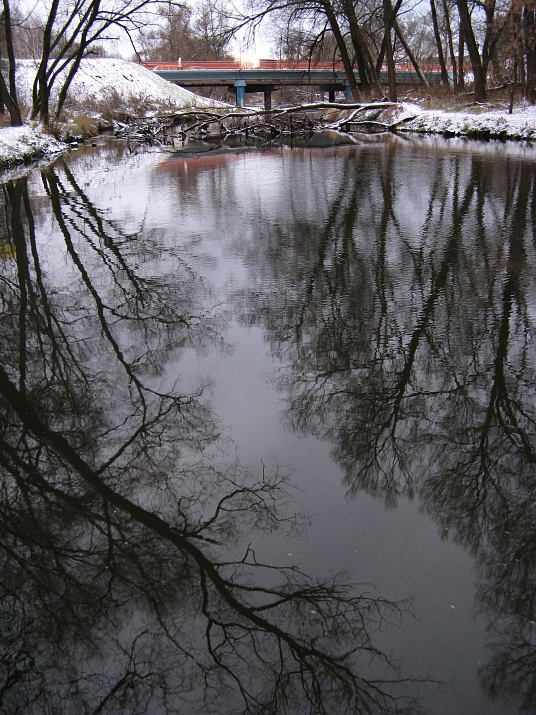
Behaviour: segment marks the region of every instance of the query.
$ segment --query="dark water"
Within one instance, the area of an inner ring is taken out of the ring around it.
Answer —
[[[536,430],[535,370],[536,150],[519,145],[383,138],[357,144],[177,154],[130,153],[123,144],[110,143],[2,185],[0,351],[1,586],[0,713],[304,713],[418,713],[450,715],[536,713]]]

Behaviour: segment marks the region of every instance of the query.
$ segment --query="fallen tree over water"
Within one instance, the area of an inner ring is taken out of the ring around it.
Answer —
[[[268,113],[262,109],[243,108],[186,110],[116,126],[116,135],[132,141],[173,146],[188,139],[223,138],[241,135],[249,137],[270,138],[287,135],[298,135],[327,129],[351,133],[409,133],[478,139],[492,139],[536,142],[536,107],[521,106],[510,115],[507,101],[501,107],[486,112],[481,105],[473,104],[464,111],[453,112],[423,109],[414,104],[383,101],[350,104],[321,102],[274,109]]]
[[[274,109],[269,111],[262,109],[235,109],[225,112],[221,110],[186,110],[165,115],[135,119],[127,123],[115,123],[115,136],[133,142],[155,145],[172,146],[190,139],[222,138],[240,135],[266,137],[275,137],[288,134],[302,134],[327,129],[343,131],[392,132],[415,117],[415,113],[407,113],[400,104],[382,101],[371,103],[342,104],[321,102]]]

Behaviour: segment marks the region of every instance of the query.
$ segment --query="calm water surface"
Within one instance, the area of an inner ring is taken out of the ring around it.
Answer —
[[[2,185],[0,431],[2,583],[0,713],[301,713],[428,713],[440,715],[535,713],[536,709],[536,362],[533,342],[536,326],[536,150],[522,145],[389,138],[348,144],[244,149],[129,153],[123,144],[107,143]]]

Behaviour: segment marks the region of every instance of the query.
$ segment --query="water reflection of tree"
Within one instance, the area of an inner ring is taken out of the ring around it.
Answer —
[[[254,475],[233,461],[223,467],[217,460],[220,426],[207,405],[203,386],[190,393],[162,390],[157,379],[180,348],[219,341],[218,316],[208,307],[205,287],[176,253],[166,255],[169,273],[155,280],[138,267],[140,244],[148,259],[159,238],[144,231],[127,235],[86,196],[67,166],[46,170],[42,179],[64,244],[60,280],[56,276],[57,260],[39,238],[25,178],[3,187],[4,217],[16,260],[3,263],[0,328],[0,431],[2,584],[0,588],[1,651],[0,709],[10,712],[152,712],[390,712],[409,701],[386,656],[374,646],[373,632],[409,605],[374,598],[337,579],[318,583],[296,569],[262,565],[246,544],[252,530],[297,528],[283,473]],[[375,674],[359,663],[377,662]],[[213,445],[210,455],[195,451]]]
[[[254,297],[244,294],[239,307],[248,323],[260,322],[267,327],[272,349],[287,365],[276,380],[287,396],[286,422],[295,430],[330,440],[334,458],[342,465],[351,495],[364,490],[394,505],[400,494],[417,495],[437,521],[476,555],[480,570],[478,604],[494,627],[493,657],[481,676],[492,697],[523,696],[527,712],[535,709],[536,647],[531,622],[535,620],[535,408],[534,397],[535,367],[530,345],[535,323],[528,307],[534,298],[534,172],[531,164],[506,159],[499,174],[481,155],[438,154],[419,177],[409,172],[402,182],[392,167],[395,148],[380,155],[369,151],[361,164],[352,154],[342,168],[339,190],[331,196],[320,230],[292,216],[292,231],[282,223],[260,229],[275,236],[292,236],[297,248],[287,241],[285,260],[271,268],[270,302],[256,285]],[[408,188],[415,180],[426,193],[420,213],[408,200]],[[256,238],[256,245],[265,246],[264,236]]]

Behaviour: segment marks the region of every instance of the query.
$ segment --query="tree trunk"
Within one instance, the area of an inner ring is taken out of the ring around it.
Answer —
[[[10,115],[11,122],[11,126],[22,126],[23,124],[21,114],[17,102],[13,100],[4,79],[2,72],[0,71],[0,97]]]
[[[349,24],[350,34],[358,68],[362,87],[365,91],[369,91],[374,87],[380,92],[380,87],[379,76],[375,69],[365,38],[361,30],[355,10],[355,6],[352,0],[343,0],[344,11]]]
[[[363,41],[363,46],[367,63],[370,70],[371,81],[378,91],[381,94],[380,77],[380,73],[376,71],[375,64],[370,50],[366,38]]]
[[[357,18],[354,7],[351,0],[343,0],[344,13],[348,21],[351,40],[359,73],[361,88],[368,92],[371,88],[369,74],[360,40],[361,39],[357,30]]]
[[[444,56],[437,16],[437,12],[435,2],[435,0],[430,0],[430,4],[433,23],[434,34],[437,48],[441,74],[441,80],[444,85],[449,86],[449,81],[448,74],[445,61]]]
[[[4,14],[4,22],[5,38],[7,53],[9,64],[9,92],[13,101],[18,107],[18,103],[16,87],[16,67],[14,50],[10,8],[9,0],[3,0]]]
[[[51,6],[43,34],[43,48],[41,60],[35,77],[33,92],[33,105],[31,115],[32,119],[36,119],[39,116],[40,123],[47,127],[49,123],[49,107],[50,89],[48,85],[48,77],[47,70],[51,52],[52,38],[52,32],[58,9],[59,4],[59,0],[53,0]]]
[[[66,100],[69,88],[74,77],[79,68],[82,59],[87,50],[88,41],[87,43],[88,34],[96,19],[100,10],[100,0],[96,0],[92,3],[91,12],[88,21],[82,33],[79,41],[77,50],[67,76],[60,91],[55,116],[59,118],[64,104]]]
[[[384,33],[380,50],[377,60],[376,65],[376,70],[378,74],[380,73],[384,62],[386,49],[386,34]],[[397,1],[392,11],[391,18],[391,25],[395,20],[402,3],[402,0],[397,0]]]
[[[413,66],[421,84],[427,87],[429,86],[427,81],[409,45],[406,41],[401,30],[397,21],[395,20],[393,23],[393,27],[409,59]],[[388,0],[389,5],[392,3]]]
[[[391,22],[392,8],[390,0],[383,0],[383,7],[385,31],[386,51],[386,57],[388,69],[388,75],[389,97],[390,101],[397,102],[397,94],[394,59],[391,32]]]
[[[526,61],[526,73],[525,96],[528,101],[533,104],[536,102],[536,32],[535,13],[534,8],[525,6],[523,10],[523,25],[524,45]]]
[[[453,79],[454,93],[458,93],[458,76],[456,59],[453,40],[452,29],[450,19],[450,12],[447,4],[447,0],[443,0],[443,11],[444,9],[446,27],[450,58],[453,70]]]
[[[474,80],[474,93],[476,101],[485,101],[486,97],[486,72],[479,51],[473,29],[470,15],[467,0],[457,0],[457,4],[460,20],[460,24],[463,29],[464,37],[467,47],[472,68]]]
[[[526,96],[526,90],[527,84],[526,79],[526,67],[525,56],[524,45],[521,52],[521,59],[519,69],[520,80],[520,84],[522,88],[523,96]]]
[[[62,109],[67,97],[68,90],[75,75],[79,68],[82,57],[82,52],[77,52],[77,54],[69,69],[68,74],[62,86],[58,97],[58,101],[55,116],[57,120],[61,113]]]
[[[355,57],[359,74],[361,89],[368,93],[371,89],[371,82],[369,70],[361,46],[352,35],[354,34],[351,29],[352,44],[353,46]]]
[[[495,0],[487,0],[484,4],[486,19],[486,29],[484,41],[482,49],[482,63],[486,72],[494,55],[498,37],[498,32],[494,25]]]
[[[514,77],[510,92],[509,111],[509,115],[513,114],[513,108],[516,90],[517,80],[517,59],[514,62]]]
[[[465,60],[464,55],[465,41],[464,36],[463,29],[460,25],[459,31],[458,54],[458,84],[460,89],[464,89],[465,85],[464,64]]]
[[[354,100],[359,101],[359,90],[355,76],[352,63],[349,56],[345,41],[333,7],[329,1],[322,4],[331,29],[333,33],[339,50],[350,88]]]

